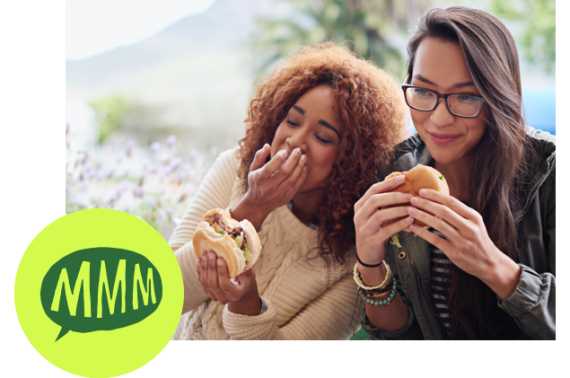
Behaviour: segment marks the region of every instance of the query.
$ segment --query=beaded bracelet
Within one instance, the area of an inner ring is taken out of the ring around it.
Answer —
[[[389,305],[394,298],[396,293],[396,281],[394,278],[394,285],[391,292],[389,297],[385,299],[381,300],[372,300],[366,297],[361,294],[361,296],[365,302],[378,307],[383,307]]]
[[[374,287],[366,287],[360,278],[360,273],[358,269],[358,264],[355,264],[354,269],[354,279],[357,285],[361,288],[368,291],[378,289],[383,289],[389,281],[391,277],[391,271],[389,263],[388,265],[383,259],[383,263],[386,270],[386,274],[385,278],[381,284]]]

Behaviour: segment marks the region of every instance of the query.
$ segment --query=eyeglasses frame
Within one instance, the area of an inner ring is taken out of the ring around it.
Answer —
[[[450,108],[448,101],[448,97],[452,95],[466,95],[462,93],[457,93],[441,94],[433,90],[421,87],[408,84],[403,84],[402,89],[404,93],[404,98],[408,106],[413,109],[419,111],[425,112],[429,112],[434,111],[437,107],[439,103],[440,98],[443,98],[449,113],[457,117],[470,119],[472,118],[476,118],[479,116],[486,101],[485,99],[479,96],[469,95],[469,96],[478,98],[482,100],[480,108],[477,114],[473,116],[463,116],[455,114]],[[437,99],[434,107],[430,110],[417,109],[409,104],[406,93],[407,88],[417,88],[432,92],[437,95]]]

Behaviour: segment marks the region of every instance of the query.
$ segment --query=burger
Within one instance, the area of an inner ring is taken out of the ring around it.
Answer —
[[[230,278],[233,278],[251,268],[259,258],[261,249],[261,244],[254,226],[246,219],[240,222],[232,218],[229,213],[221,209],[217,208],[209,211],[204,217],[203,221],[199,223],[193,238],[194,253],[199,260],[203,253],[211,250],[216,252],[217,256],[223,258],[227,265]]]
[[[404,175],[406,179],[404,183],[389,192],[396,192],[407,193],[419,197],[419,190],[424,189],[429,189],[437,191],[444,194],[449,195],[449,188],[444,176],[438,171],[432,167],[419,164],[412,169],[406,172],[394,172],[384,178],[387,180],[397,176]],[[414,223],[421,227],[427,228],[427,224],[415,219]],[[400,245],[397,239],[397,234],[396,238],[392,237],[392,244]],[[409,226],[402,230],[411,233],[412,231]],[[393,222],[399,220],[399,219],[391,221]]]

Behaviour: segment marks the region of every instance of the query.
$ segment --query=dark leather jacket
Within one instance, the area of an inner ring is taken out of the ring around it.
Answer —
[[[513,294],[503,300],[497,297],[497,305],[512,317],[520,330],[518,338],[545,339],[555,339],[555,293],[556,289],[555,270],[555,202],[555,173],[556,153],[555,136],[529,127],[526,132],[530,142],[530,147],[526,154],[526,161],[532,173],[522,181],[528,199],[520,211],[515,216],[517,231],[525,246],[519,253],[519,261],[522,271],[519,282]],[[409,316],[406,324],[401,330],[389,331],[373,327],[366,317],[362,325],[373,339],[445,339],[445,332],[431,302],[429,246],[427,242],[406,232],[399,232],[401,248],[387,242],[385,259],[392,267],[398,280],[398,291],[408,309]],[[418,164],[433,165],[433,159],[422,140],[417,134],[408,138],[396,146],[396,154],[390,171],[407,171]]]

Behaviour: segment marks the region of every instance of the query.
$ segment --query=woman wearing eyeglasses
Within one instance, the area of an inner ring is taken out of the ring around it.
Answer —
[[[355,278],[366,307],[365,330],[375,339],[555,339],[555,137],[524,125],[518,55],[512,36],[500,21],[485,12],[463,7],[432,10],[420,20],[418,29],[409,42],[408,77],[402,87],[417,134],[398,144],[390,171],[407,171],[418,164],[431,165],[444,175],[450,189],[450,196],[428,190],[420,191],[419,197],[398,193],[386,193],[401,184],[402,175],[373,185],[355,205],[356,244],[359,261],[355,269]],[[415,219],[429,225],[425,229],[415,225]],[[409,225],[414,233],[400,232]]]

